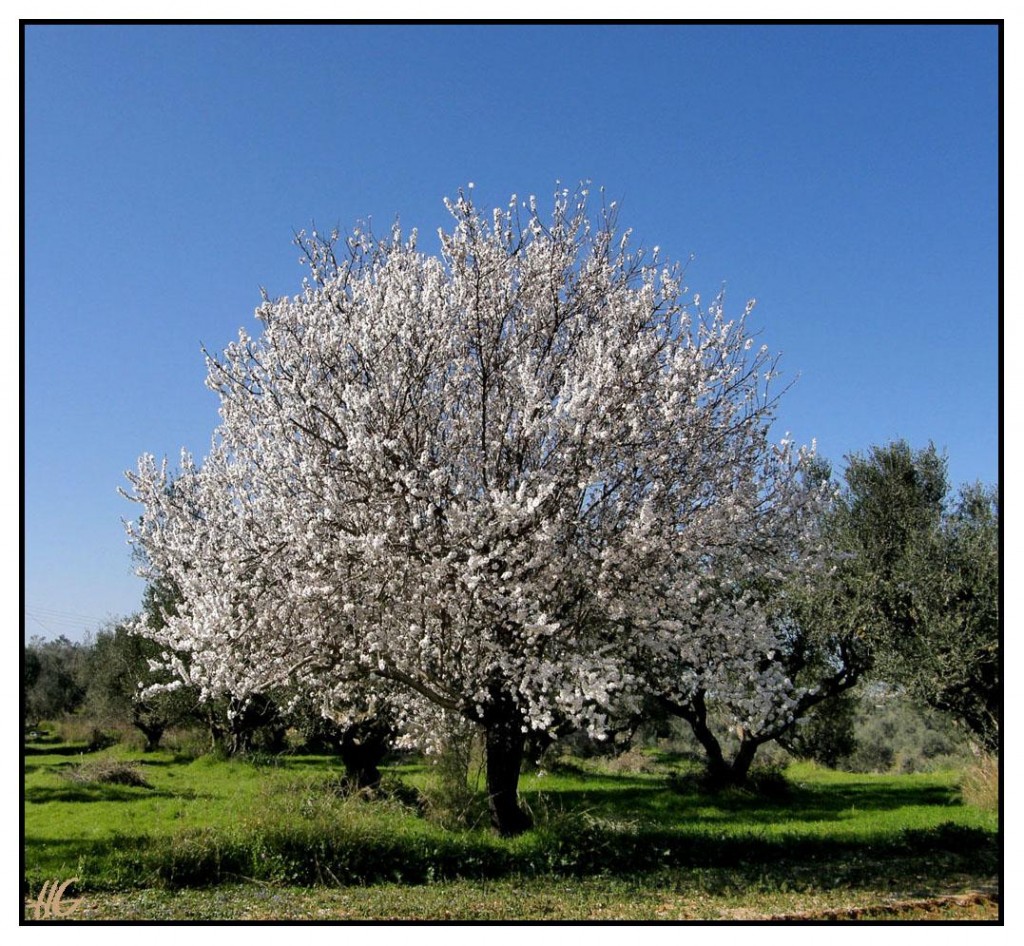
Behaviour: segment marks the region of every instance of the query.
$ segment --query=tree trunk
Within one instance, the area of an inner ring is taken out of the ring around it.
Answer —
[[[740,747],[731,765],[732,775],[732,784],[737,787],[744,785],[753,760],[760,743],[752,739],[745,739],[741,737]]]
[[[695,717],[689,720],[694,733],[706,753],[706,763],[709,779],[712,783],[728,781],[730,767],[725,758],[719,742],[705,722],[703,718]]]
[[[219,719],[215,710],[212,706],[208,705],[206,709],[206,720],[210,737],[210,747],[211,751],[217,751],[220,746],[224,745],[224,729]]]
[[[146,740],[143,751],[147,753],[157,751],[166,728],[165,722],[157,717],[146,712],[137,703],[132,706],[132,725],[142,733]]]
[[[706,781],[709,788],[716,790],[731,787],[742,787],[746,782],[747,776],[760,742],[756,740],[741,738],[740,748],[731,762],[726,759],[720,744],[707,722],[707,712],[702,693],[697,693],[687,708],[669,703],[670,710],[685,719],[690,725],[694,734],[706,753]]]
[[[390,743],[391,729],[370,723],[358,724],[346,728],[341,738],[339,748],[348,779],[355,789],[375,789],[380,785],[381,775],[378,766],[386,754]]]
[[[518,793],[518,784],[524,753],[525,735],[522,731],[522,721],[518,713],[507,698],[501,698],[488,715],[485,722],[486,756],[486,774],[489,809],[492,825],[501,835],[506,837],[520,834],[532,827],[532,818],[519,806]]]
[[[667,703],[669,711],[679,716],[687,721],[706,754],[706,781],[710,788],[715,789],[731,784],[731,767],[726,761],[720,744],[707,723],[707,712],[702,693],[698,692],[687,706]]]
[[[138,726],[141,730],[146,738],[146,743],[143,750],[145,752],[153,752],[159,749],[160,744],[164,730],[164,726]]]

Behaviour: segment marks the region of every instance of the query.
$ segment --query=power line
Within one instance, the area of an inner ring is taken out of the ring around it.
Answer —
[[[102,619],[93,615],[41,606],[32,605],[25,608],[36,614],[45,617],[49,617],[58,620],[79,620],[89,622],[101,621]]]
[[[31,621],[49,635],[58,636],[64,631],[79,632],[87,632],[108,622],[111,618],[100,618],[93,615],[85,615],[80,613],[44,607],[25,607],[24,612],[25,621]]]

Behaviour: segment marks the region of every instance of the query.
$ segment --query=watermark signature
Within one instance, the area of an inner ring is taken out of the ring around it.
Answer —
[[[36,920],[53,919],[64,919],[70,916],[81,904],[81,898],[64,902],[63,897],[69,885],[80,879],[74,877],[63,881],[59,886],[56,880],[44,882],[43,886],[37,898],[33,900],[29,898],[25,898],[25,906],[32,910],[32,918]]]

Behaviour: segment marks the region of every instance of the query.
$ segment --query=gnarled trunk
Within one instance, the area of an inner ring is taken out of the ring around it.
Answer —
[[[147,753],[157,751],[166,728],[166,721],[153,714],[147,713],[138,703],[133,705],[132,718],[132,725],[145,736],[146,741],[143,751]]]
[[[379,766],[387,752],[390,745],[392,734],[391,728],[372,721],[355,724],[346,728],[340,739],[339,748],[348,780],[355,789],[377,789],[381,780]]]
[[[735,784],[741,785],[745,782],[757,750],[762,742],[748,738],[741,738],[740,747],[733,759],[731,767]]]
[[[512,836],[520,834],[532,826],[532,818],[519,806],[518,785],[524,753],[525,737],[522,718],[510,699],[501,695],[489,709],[484,721],[488,802],[492,826],[503,836]]]
[[[731,761],[726,759],[720,744],[707,722],[707,710],[702,693],[698,692],[687,706],[668,704],[669,711],[687,720],[706,754],[706,780],[709,787],[716,790],[731,787],[742,787],[745,783],[758,748],[765,740],[752,738],[742,733],[739,750]]]
[[[163,725],[144,725],[136,722],[136,726],[144,734],[146,741],[143,752],[153,752],[158,750],[165,730]]]

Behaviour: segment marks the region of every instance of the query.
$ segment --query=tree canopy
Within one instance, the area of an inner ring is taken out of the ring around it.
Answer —
[[[453,713],[483,727],[493,822],[507,834],[530,823],[515,798],[525,736],[569,724],[602,734],[616,701],[632,699],[637,653],[662,659],[675,693],[692,693],[693,677],[676,657],[701,652],[703,635],[727,643],[733,669],[756,668],[768,645],[755,620],[757,577],[772,581],[797,544],[817,494],[802,485],[804,454],[787,441],[772,443],[774,357],[754,345],[743,317],[727,319],[722,297],[705,306],[683,286],[681,268],[634,249],[616,225],[614,203],[591,215],[585,190],[558,192],[550,219],[542,219],[533,198],[485,213],[463,194],[447,204],[453,220],[436,257],[419,252],[415,234],[300,237],[312,273],[298,297],[263,301],[260,337],[241,335],[221,356],[208,356],[208,385],[220,396],[222,421],[209,456],[198,466],[186,453],[176,475],[147,455],[128,479],[143,516],[128,528],[149,577],[173,580],[183,597],[162,628],[139,627],[166,648],[167,664],[209,696],[250,694],[290,682],[321,700],[326,710],[399,688],[406,729],[430,732],[430,714]]]

